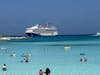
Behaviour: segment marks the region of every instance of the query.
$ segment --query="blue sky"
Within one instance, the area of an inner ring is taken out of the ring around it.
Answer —
[[[53,23],[56,25],[59,32],[59,34],[87,34],[96,33],[97,31],[100,32],[100,0],[0,0],[0,35],[16,35],[14,34],[20,35],[24,35],[25,29],[26,28],[32,26],[37,23],[42,24],[44,24],[48,22]]]

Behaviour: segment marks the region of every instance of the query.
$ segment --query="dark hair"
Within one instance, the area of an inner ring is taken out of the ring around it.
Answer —
[[[42,69],[39,70],[42,71]]]
[[[5,66],[6,66],[6,64],[2,64]]]

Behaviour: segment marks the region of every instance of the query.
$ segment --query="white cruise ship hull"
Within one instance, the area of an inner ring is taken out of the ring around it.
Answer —
[[[56,32],[52,33],[39,33],[41,34],[33,33],[26,33],[26,35],[31,37],[34,36],[55,36],[59,34]]]

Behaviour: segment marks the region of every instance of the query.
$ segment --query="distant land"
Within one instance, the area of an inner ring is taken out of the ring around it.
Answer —
[[[22,39],[26,39],[28,37],[24,36],[0,36],[0,40],[13,40]]]

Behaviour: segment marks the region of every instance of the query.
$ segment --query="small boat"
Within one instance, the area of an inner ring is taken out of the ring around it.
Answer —
[[[91,36],[100,36],[100,32],[98,32],[94,35]]]
[[[100,32],[97,32],[95,36],[100,36]]]

